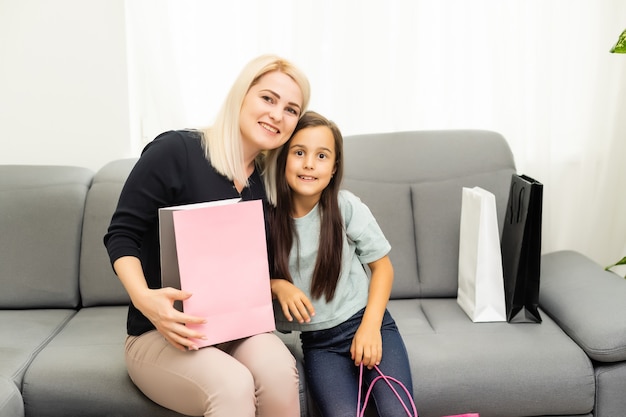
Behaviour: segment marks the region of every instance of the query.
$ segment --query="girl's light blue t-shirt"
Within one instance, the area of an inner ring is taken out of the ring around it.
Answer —
[[[315,314],[309,323],[298,324],[295,320],[291,322],[286,320],[279,303],[275,301],[274,309],[277,329],[283,331],[295,330],[306,331],[319,330],[331,328],[345,321],[367,305],[369,281],[364,265],[380,259],[389,253],[391,247],[368,207],[357,197],[349,191],[341,190],[339,194],[339,205],[344,224],[344,235],[341,273],[333,300],[328,303],[323,295],[320,299],[313,299],[309,293],[318,250],[320,231],[320,216],[318,205],[305,216],[294,219],[297,237],[290,253],[289,268],[295,285],[303,291],[315,307]]]

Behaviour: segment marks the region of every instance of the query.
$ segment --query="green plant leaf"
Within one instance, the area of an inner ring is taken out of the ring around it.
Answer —
[[[606,267],[605,268],[606,271],[610,270],[612,267],[620,265],[626,265],[626,256],[622,258],[622,259],[617,262]],[[626,275],[624,277],[626,280]]]
[[[612,53],[626,53],[626,30],[624,30],[619,37],[617,42],[610,51]]]

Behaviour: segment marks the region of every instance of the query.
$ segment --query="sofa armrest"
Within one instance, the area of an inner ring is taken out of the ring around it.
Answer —
[[[542,257],[541,273],[540,306],[586,353],[592,359],[603,362],[616,362],[626,360],[626,279],[606,270],[601,266],[578,252],[570,251],[560,251],[547,254]]]

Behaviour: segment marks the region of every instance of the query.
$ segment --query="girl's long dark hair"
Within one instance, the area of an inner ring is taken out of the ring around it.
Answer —
[[[341,271],[343,243],[343,223],[338,201],[338,195],[343,175],[343,138],[336,124],[317,113],[308,110],[300,119],[290,139],[281,149],[276,160],[276,177],[277,195],[275,207],[270,207],[269,214],[269,229],[272,258],[272,277],[286,279],[293,282],[289,269],[289,257],[295,238],[294,222],[292,216],[293,211],[291,195],[292,192],[285,178],[285,168],[291,140],[298,131],[307,128],[321,126],[329,127],[333,135],[335,144],[335,172],[328,185],[323,191],[318,204],[321,224],[318,252],[311,285],[311,294],[314,299],[318,299],[324,296],[328,302],[333,299]]]

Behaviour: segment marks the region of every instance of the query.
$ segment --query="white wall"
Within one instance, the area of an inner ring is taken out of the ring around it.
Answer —
[[[0,164],[43,164],[84,166],[96,170],[110,160],[130,155],[130,142],[125,15],[124,0],[0,0]]]

